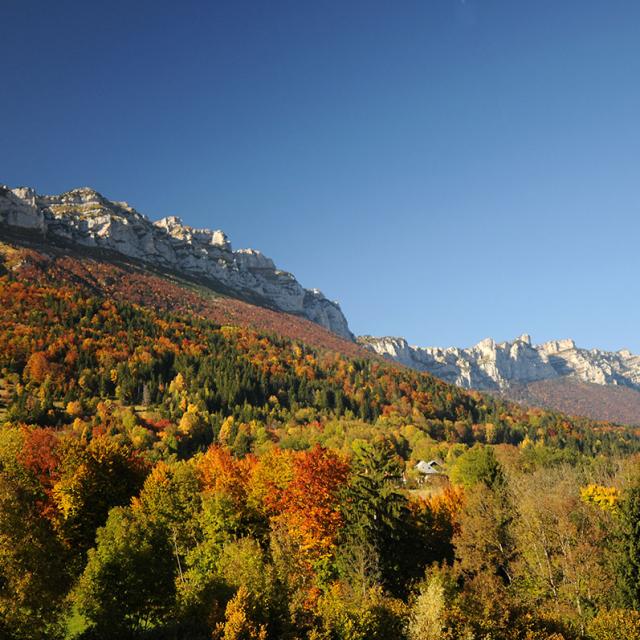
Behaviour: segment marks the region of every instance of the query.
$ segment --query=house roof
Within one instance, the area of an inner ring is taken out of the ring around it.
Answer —
[[[438,475],[442,473],[441,468],[442,465],[436,460],[432,460],[428,462],[421,460],[415,465],[415,469],[421,473],[425,475]]]

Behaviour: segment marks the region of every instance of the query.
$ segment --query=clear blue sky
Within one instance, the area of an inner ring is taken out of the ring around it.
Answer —
[[[355,333],[405,335],[413,344],[466,346],[488,336],[503,340],[530,331],[535,341],[572,336],[583,346],[640,351],[639,243],[640,239],[640,3],[636,0],[491,0],[321,1],[59,1],[3,0],[1,9],[0,182],[55,193],[78,186],[92,186],[112,199],[124,199],[152,218],[178,213],[191,225],[225,229],[235,246],[261,249],[308,287],[317,287],[341,303]]]

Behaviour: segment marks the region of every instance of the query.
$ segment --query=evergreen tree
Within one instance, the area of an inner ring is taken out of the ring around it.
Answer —
[[[640,472],[634,479],[626,491],[620,506],[622,521],[620,552],[618,560],[618,574],[622,599],[626,606],[630,608],[640,610]]]
[[[407,499],[398,489],[402,476],[402,464],[391,441],[387,439],[382,439],[375,443],[361,445],[355,452],[351,477],[345,491],[343,506],[343,514],[346,525],[344,531],[344,544],[347,550],[356,547],[368,549],[374,554],[383,584],[393,592],[399,594],[402,590],[403,572],[409,560],[406,556],[408,531],[407,526],[410,516]]]

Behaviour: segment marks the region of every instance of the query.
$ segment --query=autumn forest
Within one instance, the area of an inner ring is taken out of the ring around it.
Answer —
[[[0,299],[0,637],[10,639],[183,638],[229,640],[611,640],[640,639],[640,434],[630,428],[508,403],[476,392],[468,392],[367,354],[298,320],[208,294],[199,289],[102,262],[73,263],[4,247]],[[436,474],[425,476],[415,467],[419,461],[435,461]]]

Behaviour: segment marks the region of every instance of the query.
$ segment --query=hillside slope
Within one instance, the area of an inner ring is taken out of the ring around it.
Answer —
[[[0,240],[0,269],[17,279],[43,284],[55,285],[66,283],[92,294],[152,307],[160,311],[189,312],[205,317],[217,323],[249,327],[303,341],[310,345],[354,356],[369,357],[370,353],[355,343],[303,317],[252,304],[213,290],[209,282],[187,277],[163,269],[152,269],[142,262],[106,251],[77,248],[71,254],[67,248],[45,243],[40,239],[24,233],[19,236],[6,230]]]
[[[40,195],[30,188],[11,189],[0,185],[0,237],[10,234],[38,239],[46,244],[64,247],[72,253],[79,251],[110,252],[123,258],[134,259],[152,268],[169,270],[188,278],[196,278],[212,288],[249,302],[305,317],[347,339],[353,339],[347,321],[337,303],[329,300],[317,289],[304,289],[292,274],[278,269],[271,259],[252,249],[233,250],[227,236],[221,230],[196,229],[182,223],[180,218],[172,216],[153,222],[124,202],[113,202],[90,188],[77,189],[58,195],[48,196]]]
[[[310,322],[211,295],[127,266],[53,255],[3,245],[5,275],[0,276],[0,339],[5,346],[0,355],[0,367],[15,392],[6,408],[12,420],[65,422],[69,417],[54,410],[51,403],[82,399],[86,410],[94,411],[98,400],[115,399],[124,405],[161,404],[167,417],[178,422],[190,405],[209,416],[212,426],[230,416],[243,421],[253,419],[274,427],[288,423],[321,425],[333,418],[358,419],[373,426],[382,418],[391,425],[411,425],[431,441],[517,443],[526,438],[594,452],[604,446],[627,450],[638,445],[635,431],[504,402],[442,382],[435,377],[386,362]],[[184,401],[176,406],[173,387],[179,373],[185,393]]]
[[[593,419],[631,425],[640,425],[640,391],[623,386],[601,385],[585,382],[568,377],[534,382],[527,385],[516,386],[502,392],[502,397],[531,406],[537,406],[560,411],[567,414],[587,416]]]
[[[325,593],[340,603],[366,580],[372,585],[353,606],[353,620],[382,620],[379,633],[360,632],[355,638],[400,638],[409,621],[415,586],[430,565],[450,565],[467,548],[456,535],[476,485],[483,495],[526,487],[535,497],[552,495],[555,512],[582,526],[592,509],[583,496],[611,497],[611,487],[593,484],[622,457],[640,452],[640,430],[523,406],[453,386],[431,375],[390,363],[309,321],[229,299],[168,273],[154,273],[130,260],[109,260],[3,243],[0,296],[0,548],[5,588],[0,590],[1,627],[20,630],[2,637],[59,638],[56,628],[79,624],[77,638],[222,638],[218,631],[238,619],[235,603],[250,591],[237,587],[236,576],[246,576],[248,586],[265,584],[272,605],[255,607],[271,631],[244,637],[298,640],[323,637],[335,614],[326,607]],[[520,510],[490,498],[468,532],[473,548],[507,508],[518,518]],[[453,485],[434,493],[418,484],[417,460],[441,460]],[[568,536],[583,555],[609,557],[599,537],[587,548],[582,537]],[[460,595],[476,613],[477,593]],[[529,630],[532,617],[528,610],[522,617]],[[358,565],[363,548],[371,559]],[[525,553],[539,530],[521,546]],[[398,624],[386,625],[392,611]],[[72,597],[77,609],[64,606]],[[45,622],[53,633],[41,634]],[[535,637],[528,633],[504,639]]]

